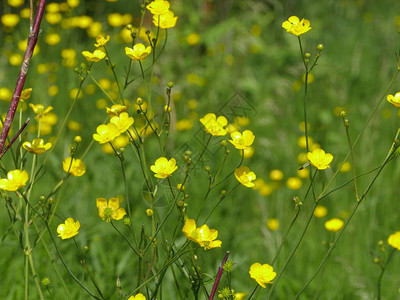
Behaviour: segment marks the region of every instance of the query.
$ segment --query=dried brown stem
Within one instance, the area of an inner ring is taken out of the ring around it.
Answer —
[[[13,95],[0,137],[0,153],[3,153],[3,149],[18,105],[20,96],[25,83],[26,77],[29,67],[30,60],[36,44],[38,38],[40,26],[44,11],[46,0],[39,0],[33,25],[30,29],[27,46],[22,64],[16,85]]]

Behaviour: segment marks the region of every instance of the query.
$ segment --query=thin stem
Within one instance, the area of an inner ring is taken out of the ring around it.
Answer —
[[[219,268],[218,267],[218,271],[212,290],[210,294],[209,299],[209,300],[213,300],[218,287],[218,285],[221,279],[223,272],[224,269],[223,268],[229,257],[230,252],[228,251],[227,251],[223,260]]]
[[[386,270],[388,265],[392,258],[395,251],[397,251],[394,247],[389,254],[389,256],[384,266],[382,267],[381,272],[378,278],[377,289],[377,300],[380,300],[381,298],[381,282],[384,274]]]

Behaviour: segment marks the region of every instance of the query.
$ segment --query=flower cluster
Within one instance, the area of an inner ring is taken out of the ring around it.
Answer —
[[[174,27],[176,24],[178,17],[174,16],[174,14],[170,9],[169,11],[170,5],[169,1],[162,0],[154,0],[149,4],[145,7],[153,14],[153,21],[154,25],[162,29],[166,29]]]
[[[197,243],[206,250],[217,247],[221,247],[222,242],[220,240],[216,240],[218,236],[218,231],[214,229],[209,229],[209,227],[205,224],[197,228],[196,225],[196,221],[193,219],[186,219],[185,224],[182,230],[185,235],[188,239]]]

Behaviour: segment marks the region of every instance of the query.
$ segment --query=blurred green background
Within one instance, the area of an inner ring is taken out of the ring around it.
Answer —
[[[312,30],[302,36],[303,49],[315,57],[317,44],[324,43],[322,55],[312,73],[313,81],[309,84],[308,103],[309,134],[323,149],[335,156],[330,169],[319,173],[316,190],[327,183],[349,151],[344,127],[338,114],[342,109],[346,110],[353,142],[384,92],[397,68],[395,54],[400,48],[400,1],[246,1],[222,0],[217,1],[171,1],[171,8],[179,18],[176,27],[168,30],[168,41],[154,71],[152,96],[155,113],[160,115],[166,100],[165,91],[167,82],[173,81],[173,118],[167,153],[183,166],[182,154],[187,148],[198,154],[204,142],[203,129],[197,119],[210,112],[225,116],[241,130],[250,129],[256,136],[253,155],[243,162],[260,178],[257,191],[239,186],[218,208],[206,223],[217,230],[223,247],[206,251],[198,250],[199,264],[208,279],[212,279],[225,252],[229,250],[235,265],[232,277],[234,291],[251,293],[256,284],[248,275],[249,266],[255,262],[270,263],[294,214],[292,196],[303,200],[310,179],[301,177],[302,186],[297,189],[286,187],[287,178],[298,177],[297,169],[303,164],[297,157],[306,151],[298,146],[303,118],[304,69],[296,37],[285,32],[281,25],[292,14],[310,20]],[[38,43],[40,50],[32,59],[25,88],[33,87],[33,95],[27,102],[54,106],[55,123],[44,137],[52,141],[58,132],[78,85],[78,76],[73,69],[84,61],[80,51],[94,51],[95,36],[100,33],[111,34],[111,40],[107,46],[119,80],[123,81],[129,61],[123,49],[131,44],[125,25],[139,26],[141,6],[136,1],[120,0],[115,2],[93,1],[70,2],[48,1],[48,6],[58,2],[58,13],[47,8]],[[394,159],[379,177],[322,271],[300,299],[374,299],[380,267],[372,261],[376,257],[385,257],[377,243],[400,228],[399,216],[400,172],[398,162]],[[79,246],[89,245],[87,262],[109,299],[117,299],[116,278],[121,278],[123,292],[128,293],[135,288],[136,259],[108,224],[98,218],[94,199],[124,194],[119,161],[115,156],[105,153],[100,145],[93,144],[84,160],[88,170],[82,178],[70,178],[63,190],[57,214],[62,219],[72,216],[83,224],[77,239]],[[325,230],[323,223],[333,217],[346,218],[357,200],[351,183],[320,202],[329,212],[322,218],[314,218],[300,247],[275,290],[273,299],[288,299],[293,297],[314,271],[335,235]],[[84,83],[82,96],[77,102],[70,119],[78,123],[69,123],[45,166],[45,174],[32,192],[32,200],[47,194],[64,175],[61,165],[76,134],[83,137],[77,157],[92,143],[92,135],[105,118],[104,107],[111,105],[89,77]],[[21,17],[14,27],[2,19],[0,46],[0,106],[2,114],[6,113],[24,51],[20,43],[29,35],[28,2],[12,8],[13,1],[2,0],[1,15],[15,14]],[[383,162],[399,126],[400,111],[384,101],[355,148],[357,173],[368,172]],[[24,255],[11,228],[4,204],[0,211],[0,261],[3,277],[0,292],[1,299],[22,299]],[[128,146],[125,156],[134,228],[139,232],[143,223],[149,234],[150,222],[144,211],[148,206],[138,162],[132,150]],[[217,142],[206,155],[187,185],[189,217],[195,217],[206,192],[207,178],[204,166],[218,167],[224,155]],[[308,198],[274,268],[278,274],[303,229],[313,201]],[[40,245],[34,250],[39,278],[50,277],[54,300],[65,297],[45,252]],[[382,285],[383,299],[398,299],[400,284],[398,273],[399,257],[395,255],[385,274]],[[136,118],[135,99],[146,95],[137,63],[132,65],[136,79],[124,93],[124,98],[131,103],[129,113]],[[114,79],[103,61],[93,65],[91,75],[112,95],[116,94]],[[85,276],[77,258],[76,250],[72,242],[59,240],[59,246],[74,271],[81,279]],[[205,209],[209,212],[218,200],[221,189],[230,190],[237,184],[232,178],[211,193]],[[160,156],[155,139],[148,136],[148,164]],[[85,299],[86,295],[71,279],[66,278],[73,299]],[[164,299],[176,299],[176,291],[167,272]],[[24,103],[24,118],[31,117],[28,141],[35,136],[33,113]],[[169,205],[164,190],[159,192],[156,204],[162,212]],[[340,186],[352,178],[351,172],[342,172],[331,187]],[[362,193],[375,173],[358,178],[359,189]],[[232,148],[227,165],[236,166],[241,158]],[[284,178],[278,181],[270,179],[270,170],[282,170]],[[14,168],[9,152],[1,161],[8,170]],[[279,229],[268,228],[267,223],[270,218],[279,220]],[[144,26],[156,34],[150,17],[145,17]],[[50,247],[51,254],[62,272],[54,247]],[[397,79],[389,93],[400,91]],[[179,172],[173,180],[177,184],[184,174]],[[34,300],[36,294],[32,279],[31,294]],[[187,284],[187,298],[193,297]],[[266,290],[257,299],[266,299]],[[166,36],[163,31],[159,50]],[[182,233],[177,242],[185,241]],[[52,224],[54,234],[58,221]],[[12,132],[18,129],[16,120]],[[27,155],[27,167],[32,159]]]

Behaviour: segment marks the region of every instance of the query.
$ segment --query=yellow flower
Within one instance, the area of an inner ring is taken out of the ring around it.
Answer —
[[[150,217],[153,216],[154,213],[152,209],[146,209],[146,215]]]
[[[80,222],[78,221],[75,222],[73,218],[67,218],[64,223],[58,225],[57,230],[58,236],[62,238],[60,239],[68,239],[73,237],[78,234],[78,231],[80,227]]]
[[[169,161],[166,157],[161,157],[156,160],[154,165],[150,166],[151,171],[155,172],[154,176],[158,178],[165,178],[171,176],[171,174],[179,167],[177,166],[176,165],[176,160],[172,157]]]
[[[96,38],[96,43],[93,45],[96,47],[100,47],[105,46],[110,39],[110,35],[105,36],[103,35],[98,35]]]
[[[134,122],[134,121],[133,117],[129,117],[129,114],[126,112],[122,112],[119,116],[115,116],[110,119],[110,123],[115,124],[118,129],[120,133],[122,133],[129,129],[129,128]]]
[[[5,14],[1,16],[1,23],[6,27],[14,27],[19,23],[20,19],[20,17],[16,14]]]
[[[327,214],[327,208],[325,206],[319,205],[315,208],[313,215],[314,213],[314,216],[318,218],[322,218],[326,216]]]
[[[120,201],[118,197],[111,197],[108,201],[104,198],[97,198],[96,201],[96,205],[98,209],[98,213],[99,217],[108,222],[112,219],[117,220],[121,220],[126,214],[126,212],[124,208],[120,208]]]
[[[135,296],[131,296],[127,299],[130,300],[146,300],[146,297],[141,293],[136,294]]]
[[[213,136],[222,136],[226,135],[227,131],[224,127],[226,126],[228,122],[226,118],[224,116],[220,116],[217,118],[215,114],[211,113],[209,113],[204,116],[204,117],[200,119],[200,122],[204,125],[205,129],[205,131],[209,133]]]
[[[28,89],[24,89],[21,93],[20,97],[20,101],[26,100],[29,99],[32,93],[32,90],[34,89],[30,88],[26,88]]]
[[[396,107],[400,108],[400,92],[398,92],[394,95],[389,94],[387,97],[387,101],[388,101]]]
[[[51,106],[49,106],[45,108],[44,105],[40,104],[35,105],[35,104],[30,103],[29,105],[33,111],[37,116],[36,117],[40,118],[44,116],[49,113],[49,112],[53,110],[53,107]]]
[[[24,4],[24,0],[8,0],[7,2],[10,6],[14,7],[18,7],[23,5]]]
[[[239,292],[240,293],[235,293],[234,296],[234,300],[244,300],[247,295],[247,293]]]
[[[55,45],[59,43],[60,43],[61,39],[60,35],[56,33],[50,33],[46,35],[45,38],[46,43],[50,45]]]
[[[295,190],[299,189],[302,185],[302,182],[300,178],[296,177],[289,177],[286,182],[286,186],[290,189]]]
[[[284,175],[282,171],[277,169],[275,169],[270,172],[269,177],[272,180],[277,181],[281,181],[283,179]]]
[[[329,164],[333,159],[333,155],[329,153],[325,153],[325,151],[321,149],[316,149],[312,152],[308,152],[307,157],[311,164],[317,168],[318,170],[322,170],[326,169],[330,167]]]
[[[279,220],[275,218],[269,218],[267,221],[267,228],[272,231],[275,231],[279,229]]]
[[[251,278],[253,278],[258,284],[264,288],[266,288],[266,283],[272,283],[271,280],[272,280],[276,277],[276,273],[273,271],[273,267],[267,264],[266,264],[255,263],[251,265],[249,273]]]
[[[186,38],[186,42],[191,46],[193,46],[199,43],[200,41],[200,35],[196,33],[193,33],[189,34]]]
[[[235,169],[234,174],[237,180],[243,185],[247,187],[254,187],[254,183],[252,181],[256,180],[256,176],[254,172],[251,172],[249,168],[245,166],[241,166],[240,168]]]
[[[336,232],[340,230],[343,227],[344,223],[341,219],[335,218],[329,220],[324,223],[325,229],[331,232]]]
[[[228,140],[238,149],[245,149],[250,146],[251,146],[254,141],[255,137],[252,131],[248,130],[245,130],[242,135],[240,132],[236,131],[232,133],[231,132],[231,136],[232,140]]]
[[[93,139],[101,144],[102,144],[113,141],[114,139],[120,135],[120,132],[115,124],[111,123],[107,124],[105,124],[99,125],[96,129],[97,133],[93,134]]]
[[[8,191],[16,191],[20,188],[26,185],[26,183],[29,179],[28,174],[25,170],[21,171],[17,169],[15,170],[9,171],[7,174],[7,178],[5,179],[0,179],[0,189]]]
[[[174,13],[171,11],[169,11],[165,13],[160,15],[153,15],[153,21],[154,25],[162,29],[166,29],[174,27],[176,24],[178,17],[174,16]]]
[[[168,1],[160,0],[154,0],[149,4],[145,7],[154,15],[158,15],[163,14],[168,12],[170,7],[170,3]]]
[[[339,170],[341,172],[349,172],[352,168],[351,163],[347,161],[346,162],[345,161]]]
[[[24,142],[22,145],[24,149],[31,153],[38,154],[42,154],[53,146],[51,145],[53,144],[49,143],[44,144],[44,140],[40,138],[36,138],[34,139],[33,139],[32,143],[27,141],[28,142]]]
[[[99,50],[96,50],[92,53],[88,51],[83,51],[82,54],[85,58],[87,61],[92,62],[97,62],[103,59],[106,55],[103,51]]]
[[[125,47],[125,52],[127,56],[133,60],[144,60],[147,56],[147,55],[151,53],[151,48],[150,46],[146,47],[142,44],[140,43],[138,43],[134,45],[133,48]]]
[[[196,226],[196,221],[193,219],[186,219],[185,224],[182,230],[185,235],[188,239],[197,243],[206,250],[217,247],[221,247],[222,242],[219,240],[215,240],[218,236],[218,231],[214,229],[209,229],[209,227],[205,224],[198,228]]]
[[[388,243],[391,247],[395,248],[400,251],[400,231],[398,231],[393,234],[391,234],[388,238]]]
[[[67,157],[63,162],[63,170],[68,173],[74,176],[78,176],[77,177],[84,175],[86,171],[86,167],[82,160],[69,157]]]
[[[106,107],[106,113],[111,117],[118,116],[123,112],[127,111],[128,107],[123,105],[117,104],[115,104],[110,107],[112,108]]]
[[[287,20],[282,23],[282,27],[288,31],[286,32],[293,34],[297,36],[299,36],[307,32],[311,29],[310,25],[310,21],[306,19],[302,19],[301,22],[297,16],[292,16]]]

